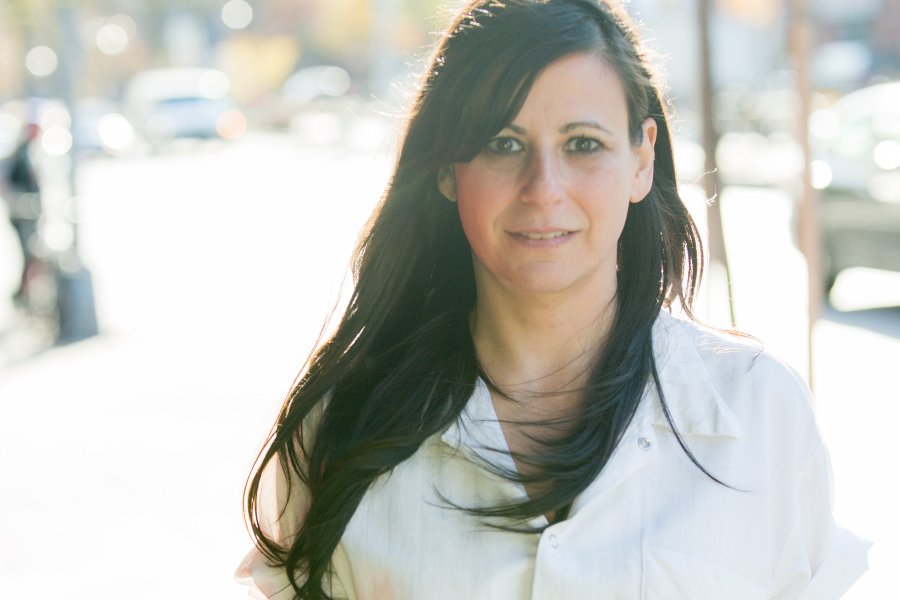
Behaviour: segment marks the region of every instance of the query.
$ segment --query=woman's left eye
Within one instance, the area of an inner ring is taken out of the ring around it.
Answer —
[[[565,151],[582,154],[591,154],[598,151],[602,148],[602,144],[598,140],[587,137],[578,137],[568,140],[565,146]]]

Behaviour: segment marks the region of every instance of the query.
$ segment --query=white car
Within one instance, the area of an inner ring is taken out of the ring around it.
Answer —
[[[831,108],[812,115],[811,129],[816,157],[813,163],[813,184],[820,190],[825,286],[829,290],[840,271],[852,267],[866,267],[900,272],[900,81],[871,86],[846,95]]]
[[[152,145],[157,146],[177,138],[218,138],[229,139],[240,136],[246,128],[246,120],[228,96],[230,84],[228,77],[221,71],[197,68],[149,69],[135,75],[128,84],[124,97],[125,112],[140,136]]]

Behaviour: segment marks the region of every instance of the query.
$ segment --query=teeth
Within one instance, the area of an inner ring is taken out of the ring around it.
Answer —
[[[557,238],[562,237],[568,235],[569,232],[565,231],[559,231],[557,232],[544,233],[522,232],[518,233],[519,236],[527,239],[536,240],[544,240]]]

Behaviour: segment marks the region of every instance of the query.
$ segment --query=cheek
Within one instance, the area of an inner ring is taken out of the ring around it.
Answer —
[[[470,246],[475,252],[480,254],[481,250],[484,246],[490,234],[490,216],[484,209],[484,205],[473,198],[464,194],[459,194],[457,204],[459,216],[462,227]]]
[[[476,169],[470,168],[457,167],[456,178],[457,200],[458,211],[461,223],[471,246],[475,249],[483,245],[492,230],[493,224],[499,213],[499,200],[502,194],[502,189],[497,185],[497,177],[490,177]]]

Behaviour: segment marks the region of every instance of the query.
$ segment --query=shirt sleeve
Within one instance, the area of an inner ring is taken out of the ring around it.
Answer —
[[[310,501],[307,487],[296,475],[282,470],[277,453],[267,464],[261,477],[258,496],[259,525],[268,538],[284,545],[292,543],[299,531],[308,512]],[[254,546],[240,563],[234,575],[237,582],[248,587],[248,595],[255,600],[294,600],[295,594],[284,568],[271,566],[259,549]],[[352,576],[348,559],[339,543],[331,559],[331,571],[323,583],[324,590],[337,599],[354,600]],[[304,437],[311,442],[327,402],[327,398],[310,411],[303,423]]]
[[[829,457],[825,446],[820,442],[805,464],[797,479],[795,496],[789,506],[792,524],[776,567],[774,577],[776,592],[772,600],[831,600],[840,598],[867,569],[867,555],[870,544],[837,525],[832,517],[833,497],[833,484]]]
[[[309,503],[303,484],[295,478],[287,479],[276,456],[267,465],[261,481],[259,496],[260,502],[260,525],[264,532],[271,538],[281,543],[289,543],[301,528],[303,516],[308,512]],[[284,568],[271,566],[264,555],[255,546],[242,560],[235,573],[235,581],[248,587],[248,595],[255,600],[294,600],[295,594]],[[344,573],[344,578],[348,579],[349,565],[342,548],[339,544],[332,559],[332,571],[325,583],[325,588],[334,598],[353,600],[352,594],[348,593],[338,572]]]
[[[248,587],[248,596],[255,600],[293,600],[295,596],[284,569],[268,566],[264,556],[254,547],[241,562],[235,573],[235,580],[239,583]]]
[[[276,454],[267,464],[260,482],[259,497],[259,514],[260,526],[267,536],[281,543],[289,542],[299,529],[300,522],[308,507],[306,495],[301,493],[301,484],[295,480],[289,482],[282,470]],[[253,547],[241,562],[234,575],[237,582],[248,587],[248,595],[255,600],[293,600],[294,594],[285,569],[271,566],[258,548]]]

